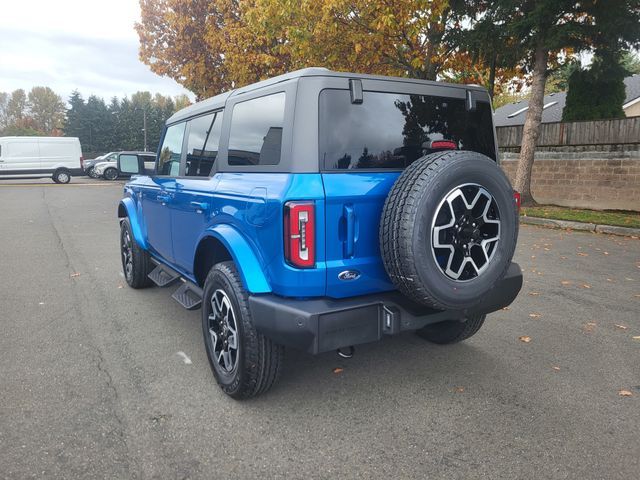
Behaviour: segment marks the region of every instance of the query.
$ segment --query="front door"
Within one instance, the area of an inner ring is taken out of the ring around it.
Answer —
[[[148,243],[152,251],[167,263],[174,265],[175,260],[172,243],[171,205],[176,201],[176,180],[179,175],[180,161],[182,156],[185,127],[185,121],[169,126],[166,130],[156,163],[156,171],[142,192],[142,202]]]

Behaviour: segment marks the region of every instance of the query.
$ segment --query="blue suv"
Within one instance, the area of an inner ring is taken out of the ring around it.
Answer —
[[[201,308],[204,343],[215,378],[227,395],[244,399],[267,391],[276,380],[282,365],[284,347],[298,348],[313,354],[335,350],[343,356],[353,355],[353,346],[412,329],[429,341],[442,344],[461,341],[478,332],[487,314],[513,302],[523,284],[520,268],[512,261],[518,233],[518,198],[499,166],[489,95],[482,87],[334,72],[320,68],[310,68],[253,84],[189,106],[167,120],[153,172],[135,155],[118,157],[118,169],[133,176],[119,205],[122,263],[127,283],[134,288],[177,285],[173,298],[188,309]]]

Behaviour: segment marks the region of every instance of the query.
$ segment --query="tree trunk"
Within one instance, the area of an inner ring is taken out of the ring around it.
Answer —
[[[516,174],[514,187],[521,195],[522,205],[530,205],[535,204],[530,188],[532,167],[533,166],[535,150],[540,131],[542,113],[543,109],[544,95],[547,73],[548,52],[541,41],[536,48],[535,55],[531,96],[524,126],[518,166]]]
[[[497,59],[498,54],[495,50],[492,55],[491,63],[490,67],[489,90],[491,101],[493,101],[495,92],[495,83]]]

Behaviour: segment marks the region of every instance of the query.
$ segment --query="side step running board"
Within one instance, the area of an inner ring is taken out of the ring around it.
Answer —
[[[179,278],[181,278],[179,274],[171,269],[159,263],[152,272],[147,275],[157,286],[161,287],[165,287],[169,285]]]
[[[194,310],[201,307],[203,292],[201,288],[190,282],[186,281],[172,294],[172,298],[185,308],[188,310]]]

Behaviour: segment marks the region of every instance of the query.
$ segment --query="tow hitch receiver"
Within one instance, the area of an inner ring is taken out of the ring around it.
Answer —
[[[383,319],[382,324],[382,329],[383,333],[388,335],[392,335],[400,333],[401,327],[401,313],[398,307],[389,305],[383,305],[382,312]]]

